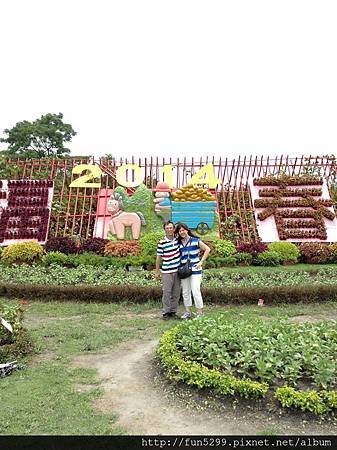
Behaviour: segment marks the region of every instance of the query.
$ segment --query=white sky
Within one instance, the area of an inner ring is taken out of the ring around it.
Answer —
[[[285,0],[222,0],[218,1],[180,0],[107,0],[83,1],[12,0],[1,2],[0,30],[1,48],[0,93],[0,131],[22,120],[33,120],[48,112],[63,112],[65,121],[72,124],[78,134],[70,145],[73,154],[128,156],[218,156],[234,158],[241,154],[337,154],[337,5],[337,1]]]

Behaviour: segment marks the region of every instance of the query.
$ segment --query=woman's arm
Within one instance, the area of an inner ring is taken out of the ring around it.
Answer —
[[[202,265],[202,264],[207,258],[210,252],[210,247],[206,245],[203,241],[201,241],[200,239],[199,244],[200,249],[204,251],[204,253],[200,261],[196,266],[196,268],[201,269]]]

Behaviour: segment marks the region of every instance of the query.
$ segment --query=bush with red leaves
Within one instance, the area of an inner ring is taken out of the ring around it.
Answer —
[[[104,252],[104,256],[122,257],[129,256],[139,256],[141,251],[139,241],[111,241],[106,244]]]
[[[300,244],[300,250],[302,258],[305,263],[314,264],[318,264],[327,263],[330,258],[331,254],[328,244],[321,243],[317,242],[305,242]]]
[[[45,245],[45,250],[48,252],[61,252],[65,254],[75,254],[78,252],[78,248],[75,242],[71,239],[67,237],[55,237],[48,239],[48,240]]]
[[[254,257],[255,257],[260,253],[264,252],[268,249],[267,244],[266,244],[262,242],[258,241],[256,242],[250,242],[252,243],[245,242],[241,242],[237,244],[236,248],[239,253],[243,252],[245,253],[249,253]]]
[[[104,256],[104,252],[106,244],[110,241],[109,240],[101,238],[90,238],[85,240],[81,245],[79,249],[79,253],[90,252],[96,253],[96,254]]]

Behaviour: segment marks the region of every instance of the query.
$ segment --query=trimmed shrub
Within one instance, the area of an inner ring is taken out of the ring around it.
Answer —
[[[105,269],[111,266],[117,268],[128,268],[128,266],[144,266],[144,270],[147,266],[151,266],[155,265],[155,258],[136,256],[119,257],[101,256],[90,252],[74,255],[66,255],[60,252],[50,252],[42,257],[42,263],[44,266],[57,265],[64,267],[75,268],[82,265],[85,266],[101,267]]]
[[[303,411],[307,411],[319,415],[326,413],[337,407],[337,391],[328,391],[324,390],[320,391],[297,391],[293,388],[285,385],[284,387],[276,389],[275,398],[281,403],[282,407],[291,408],[298,408]]]
[[[78,248],[75,242],[71,239],[67,237],[55,237],[48,239],[48,240],[45,245],[45,248],[46,252],[60,252],[68,255],[69,254],[76,254],[78,250]]]
[[[104,256],[105,247],[109,240],[101,238],[93,238],[85,240],[82,244],[81,244],[79,249],[79,253],[90,252],[103,256]]]
[[[38,242],[33,241],[29,242],[25,242],[12,244],[5,248],[1,255],[1,260],[4,262],[9,264],[14,263],[32,263],[41,259],[43,255],[43,248]]]
[[[33,350],[33,345],[27,332],[24,328],[17,333],[14,342],[3,344],[5,345],[0,345],[0,361],[4,361],[23,356],[29,353]]]
[[[329,260],[330,262],[337,263],[337,241],[336,243],[330,244],[328,247],[330,253]]]
[[[300,250],[302,259],[306,263],[314,264],[318,264],[327,263],[330,257],[329,245],[317,242],[305,242],[300,244]]]
[[[226,257],[221,257],[215,258],[215,260],[218,268],[219,267],[235,266],[237,261],[236,260],[235,255]]]
[[[204,262],[203,266],[205,269],[216,268],[217,266],[217,262],[216,264],[215,258],[211,257],[208,257],[206,261]]]
[[[231,241],[227,240],[216,239],[215,241],[214,239],[214,248],[215,254],[221,257],[229,257],[235,254],[236,250],[235,246]]]
[[[68,255],[67,258],[66,265],[70,267],[77,267],[81,265],[87,266],[91,266],[108,267],[110,258],[101,256],[91,252],[86,252],[81,254],[75,255]]]
[[[10,305],[0,302],[0,316],[4,318],[9,323],[10,323],[13,329],[13,333],[9,333],[4,327],[0,326],[0,361],[5,362],[6,360],[15,358],[29,353],[32,349],[32,344],[26,331],[22,326],[21,320],[22,322],[23,309],[18,305]]]
[[[141,251],[140,245],[138,241],[111,241],[106,244],[104,252],[104,256],[120,257],[139,256]]]
[[[208,257],[206,261],[204,262],[203,267],[207,269],[212,268],[218,268],[232,266],[236,266],[237,262],[235,255],[226,257],[214,256],[213,255]]]
[[[162,288],[158,286],[114,285],[52,285],[24,284],[0,283],[0,296],[12,298],[24,297],[29,300],[44,301],[65,301],[98,302],[103,303],[129,301],[137,303],[144,303],[150,300],[161,301],[162,293]],[[209,304],[216,304],[220,305],[229,304],[239,305],[250,304],[256,305],[258,299],[263,298],[266,304],[278,305],[284,303],[292,304],[301,303],[315,303],[327,301],[337,301],[337,286],[316,284],[308,286],[246,287],[226,287],[226,289],[206,287],[202,287],[202,292]]]
[[[234,256],[238,265],[244,266],[248,266],[252,264],[253,257],[252,254],[251,254],[247,252],[242,252],[240,253],[236,253]]]
[[[280,264],[280,259],[281,259],[278,253],[276,252],[267,250],[267,251],[258,254],[256,260],[258,265],[265,266],[276,266]]]
[[[147,287],[128,285],[106,285],[102,286],[88,285],[69,285],[65,286],[53,285],[45,285],[27,284],[23,285],[15,284],[0,284],[0,294],[4,296],[17,298],[21,296],[28,300],[43,301],[61,301],[65,302],[72,301],[80,302],[111,303],[109,302],[117,303],[128,301],[136,303],[145,303],[148,301],[160,301],[162,294],[162,288],[158,286],[145,286]]]
[[[65,254],[60,252],[50,252],[43,256],[42,261],[43,265],[48,266],[52,264],[58,264],[56,265],[66,266],[67,264],[68,259],[68,255]]]
[[[271,251],[276,252],[280,257],[280,262],[294,264],[298,262],[298,259],[300,255],[300,251],[298,247],[294,244],[290,242],[273,242],[268,245],[268,250]]]
[[[238,253],[242,252],[249,253],[253,256],[253,258],[257,256],[258,254],[263,252],[267,250],[268,248],[266,244],[259,241],[255,241],[257,242],[246,243],[248,242],[242,242],[238,243],[236,248]]]
[[[160,240],[164,238],[164,233],[162,232],[156,232],[152,233],[149,233],[140,238],[140,242],[141,252],[141,256],[146,257],[155,257],[157,252],[157,246]]]

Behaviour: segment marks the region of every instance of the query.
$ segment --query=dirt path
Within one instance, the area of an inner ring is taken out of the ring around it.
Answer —
[[[211,407],[211,400],[206,396],[199,403],[192,398],[201,399],[196,390],[182,389],[177,390],[171,389],[170,383],[165,383],[155,370],[154,361],[154,351],[159,340],[139,340],[123,343],[117,350],[107,353],[88,355],[79,355],[72,361],[75,367],[96,368],[102,381],[101,385],[104,389],[104,394],[94,405],[101,411],[107,413],[114,413],[118,415],[118,423],[128,434],[141,435],[175,434],[182,435],[241,435],[274,433],[279,434],[333,434],[336,430],[335,424],[314,419],[308,420],[306,416],[300,414],[296,416],[276,411],[269,411],[257,407],[254,403],[241,406],[237,404],[235,399],[228,398],[227,402],[219,409]]]
[[[154,385],[152,381],[153,375],[152,364],[154,349],[159,341],[143,341],[135,343],[122,345],[116,352],[101,354],[77,356],[74,361],[75,367],[89,367],[96,368],[103,381],[102,385],[105,390],[105,395],[95,404],[99,410],[107,413],[113,411],[119,415],[119,424],[131,434],[196,434],[248,434],[247,430],[235,423],[230,424],[210,412],[201,412],[185,409],[166,398],[158,385]]]

